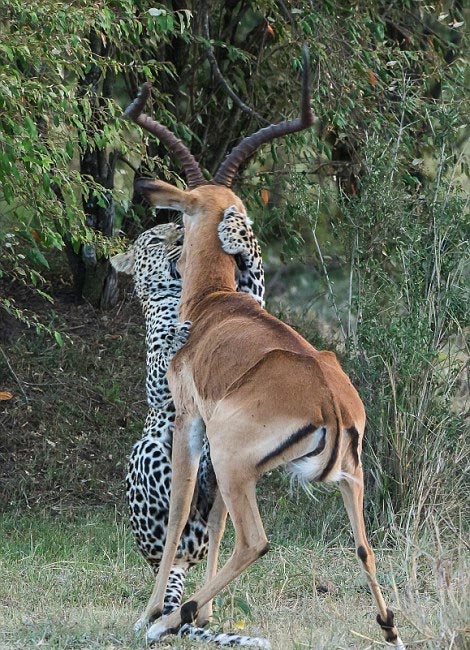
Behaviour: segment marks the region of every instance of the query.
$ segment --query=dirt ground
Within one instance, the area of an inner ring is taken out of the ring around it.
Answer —
[[[140,436],[146,409],[144,385],[145,367],[144,328],[139,304],[130,287],[124,287],[122,299],[112,311],[104,313],[85,303],[78,303],[74,297],[71,283],[60,276],[49,277],[45,289],[54,299],[53,305],[19,283],[2,281],[0,288],[3,296],[14,298],[18,308],[34,311],[44,324],[63,333],[64,345],[60,348],[52,336],[27,327],[4,312],[0,312],[0,391],[13,398],[0,400],[0,486],[3,497],[0,508],[7,508],[19,502],[34,505],[52,505],[63,501],[101,503],[122,498],[122,484],[125,463],[132,443]]]

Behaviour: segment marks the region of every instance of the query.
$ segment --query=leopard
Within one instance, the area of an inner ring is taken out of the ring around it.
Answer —
[[[139,550],[156,575],[159,567],[166,538],[172,477],[171,458],[175,410],[165,373],[173,356],[186,341],[190,332],[191,322],[178,323],[178,310],[181,291],[181,278],[176,267],[184,240],[184,227],[177,223],[171,222],[153,227],[140,235],[129,250],[113,257],[110,262],[117,271],[132,275],[137,296],[141,304],[145,322],[147,358],[146,388],[148,411],[141,439],[134,444],[129,458],[126,479],[126,490],[131,526]],[[163,615],[169,614],[181,604],[187,571],[207,556],[208,546],[207,520],[216,494],[216,481],[210,458],[209,443],[204,439],[192,508],[179,543],[174,566],[171,571],[166,590]],[[264,308],[264,272],[260,247],[247,216],[232,206],[224,212],[218,231],[223,250],[235,258],[237,290],[247,293]],[[267,640],[230,633],[216,633],[190,625],[184,625],[177,634],[217,645],[242,645],[267,648]],[[143,621],[136,622],[136,631],[142,627]]]

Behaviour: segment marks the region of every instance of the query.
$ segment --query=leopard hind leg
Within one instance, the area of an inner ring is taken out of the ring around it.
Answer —
[[[164,601],[163,615],[167,615],[177,609],[181,605],[186,577],[189,565],[174,565],[171,570],[167,585]]]

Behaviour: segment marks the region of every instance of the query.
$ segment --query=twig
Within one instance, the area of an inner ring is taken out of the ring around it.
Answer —
[[[347,334],[344,328],[339,311],[336,301],[332,285],[329,277],[328,272],[316,235],[314,227],[312,229],[312,233],[314,241],[320,260],[322,267],[323,272],[327,282],[328,289],[341,331],[345,342],[348,340]]]
[[[348,299],[348,325],[347,329],[348,335],[348,340],[352,337],[352,303],[354,272],[354,267],[355,253],[358,246],[358,235],[356,231],[356,237],[353,245],[351,257],[349,278]],[[357,333],[355,330],[355,344],[357,343],[356,338]]]
[[[238,107],[244,112],[251,116],[256,118],[265,125],[271,124],[253,109],[242,101],[240,97],[235,93],[223,76],[218,65],[210,39],[208,12],[206,12],[204,18],[203,24],[204,36],[207,41],[207,57],[210,63],[214,77],[223,87],[227,93]]]
[[[273,171],[269,171],[265,170],[257,172],[250,172],[249,176],[240,175],[240,180],[251,180],[256,177],[262,177],[270,175],[283,176],[289,176],[295,173],[302,177],[306,177],[317,174],[323,167],[344,168],[352,167],[355,163],[351,161],[345,161],[341,160],[337,161],[330,160],[332,161],[326,161],[319,163],[312,169],[305,170],[277,169]],[[283,166],[286,168],[292,167],[293,168],[297,166],[299,162],[288,163],[290,162],[283,162]],[[324,176],[333,176],[337,173],[333,171],[331,172],[326,172]]]
[[[116,321],[124,305],[127,301],[127,296],[124,296],[124,297],[121,302],[117,311],[113,318],[113,321]],[[130,295],[129,301],[133,299],[136,294],[135,285],[132,290],[131,297]]]
[[[390,185],[393,181],[393,178],[396,167],[399,150],[402,138],[403,132],[405,128],[404,124],[405,112],[405,102],[407,91],[407,79],[405,73],[403,76],[403,90],[401,98],[402,104],[402,110],[400,120],[398,136],[397,138],[394,156],[394,161],[391,172],[390,177]]]
[[[290,22],[292,27],[295,27],[295,23],[293,14],[291,12],[284,2],[283,0],[277,0],[276,4],[278,5],[285,18]]]
[[[433,199],[433,205],[436,204],[439,191],[440,187],[445,158],[445,141],[443,140],[441,147],[439,156],[439,160],[436,178],[436,187]]]
[[[26,402],[29,402],[29,399],[25,392],[21,383],[18,377],[14,371],[10,363],[8,358],[5,353],[2,347],[0,345],[0,350],[10,371],[12,375],[16,381],[19,387],[21,392],[23,395]]]
[[[351,629],[351,633],[358,637],[368,641],[375,645],[381,646],[384,647],[389,645],[384,642],[375,640],[370,637]]]

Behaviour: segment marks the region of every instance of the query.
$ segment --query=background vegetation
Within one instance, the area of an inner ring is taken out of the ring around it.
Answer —
[[[239,138],[266,124],[297,114],[301,43],[309,43],[312,73],[312,105],[318,120],[313,130],[266,147],[242,170],[237,183],[262,242],[267,270],[269,309],[294,325],[317,346],[335,348],[366,402],[369,421],[365,454],[368,523],[374,542],[390,554],[382,576],[415,648],[458,648],[466,644],[465,570],[468,559],[468,330],[468,176],[464,53],[468,48],[463,3],[456,0],[436,3],[366,1],[362,2],[153,2],[124,0],[27,3],[7,0],[0,18],[0,480],[6,585],[24,583],[21,589],[0,593],[0,603],[17,612],[8,622],[4,647],[114,647],[145,600],[141,564],[120,522],[125,516],[121,481],[130,444],[140,435],[145,408],[143,327],[131,287],[120,287],[107,258],[146,227],[175,216],[162,211],[155,215],[132,192],[134,176],[148,172],[181,184],[178,170],[163,147],[122,120],[122,111],[145,79],[154,80],[151,111],[185,140],[210,175]],[[356,566],[347,545],[348,529],[337,492],[320,490],[313,501],[302,495],[287,499],[285,480],[273,474],[259,488],[275,549],[272,565],[255,567],[220,604],[220,620],[238,621],[249,613],[280,648],[346,648],[358,617],[372,619],[368,596],[344,566]],[[47,575],[49,593],[61,592],[67,611],[57,609],[57,597],[33,603],[38,625],[27,621],[32,594]],[[304,566],[336,567],[313,577]],[[109,624],[109,607],[126,623]],[[108,621],[99,635],[89,620]],[[279,615],[263,617],[260,602]],[[366,623],[360,634],[379,638]],[[312,624],[308,611],[323,611]],[[78,532],[85,526],[96,543]],[[262,587],[267,576],[275,591]]]

